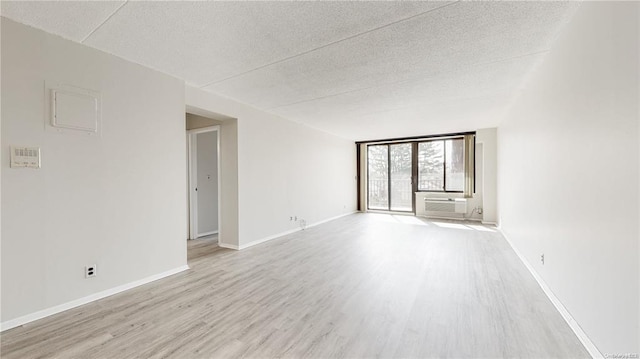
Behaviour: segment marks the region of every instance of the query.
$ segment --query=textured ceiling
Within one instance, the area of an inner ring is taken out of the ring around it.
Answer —
[[[2,1],[1,8],[3,16],[85,44],[184,79],[190,84],[331,133],[356,140],[462,131],[495,126],[526,77],[543,58],[563,24],[567,22],[579,4],[558,2],[136,2],[22,2]]]

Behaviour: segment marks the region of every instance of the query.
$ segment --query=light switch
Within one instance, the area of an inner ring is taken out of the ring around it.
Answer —
[[[13,168],[33,168],[37,169],[41,167],[40,154],[40,148],[36,147],[25,147],[11,146],[11,159],[10,166]]]

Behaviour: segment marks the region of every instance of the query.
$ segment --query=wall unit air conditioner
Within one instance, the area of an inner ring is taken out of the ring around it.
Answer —
[[[467,211],[467,199],[463,198],[425,198],[424,203],[424,208],[426,212],[436,212],[445,213],[452,214],[450,213],[465,214]]]

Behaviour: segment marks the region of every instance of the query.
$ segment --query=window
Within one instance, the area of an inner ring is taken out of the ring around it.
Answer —
[[[388,150],[388,145],[383,145],[379,146],[368,146],[368,201],[370,209],[389,209],[388,190],[389,185]]]
[[[465,143],[464,138],[455,138],[451,139],[433,140],[418,143],[418,191],[424,191],[457,192],[464,192],[465,188]]]
[[[368,146],[368,199],[369,209],[397,211],[403,211],[405,212],[413,210],[413,184],[412,180],[413,166],[412,158],[413,152],[413,143],[403,143],[401,144],[394,144],[372,145]]]
[[[358,205],[371,210],[414,212],[416,205],[416,192],[460,193],[460,197],[472,198],[475,192],[475,132],[440,135],[358,142],[358,173],[365,179],[358,184]],[[360,164],[364,159],[364,167]]]

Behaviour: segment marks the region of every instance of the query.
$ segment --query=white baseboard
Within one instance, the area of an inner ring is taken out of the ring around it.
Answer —
[[[322,220],[306,226],[306,228],[310,228],[338,219],[347,216],[357,213],[359,212],[357,211],[354,211],[346,213],[336,216],[323,220]]]
[[[219,247],[231,249],[237,250],[241,249],[236,245],[228,244],[220,242],[218,242],[218,245]]]
[[[497,223],[496,222],[488,221],[481,221],[482,224],[487,225],[493,225],[497,227]]]
[[[240,250],[260,244],[283,236],[297,232],[302,230],[301,228],[297,228],[295,229],[294,229],[279,233],[266,237],[256,240],[240,246],[239,247]]]
[[[503,232],[501,228],[498,229],[512,249],[535,279],[543,291],[556,308],[561,315],[589,353],[593,358],[600,359],[604,358],[603,354],[601,353],[562,303],[555,295],[542,278],[534,269],[527,259],[522,255],[509,239],[507,235]]]
[[[65,303],[10,320],[0,323],[0,331],[4,331],[13,328],[68,310],[115,294],[158,280],[172,275],[189,269],[188,265],[184,265],[165,272],[160,273],[132,282],[109,289],[84,297]]]
[[[290,234],[303,230],[302,228],[297,228],[283,232],[266,237],[259,239],[243,245],[238,246],[224,245],[220,245],[221,247],[241,250],[250,247]],[[305,229],[311,228],[337,219],[343,217],[356,213],[358,211],[353,211],[336,216],[316,222],[312,224],[306,226]]]

